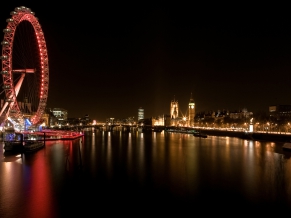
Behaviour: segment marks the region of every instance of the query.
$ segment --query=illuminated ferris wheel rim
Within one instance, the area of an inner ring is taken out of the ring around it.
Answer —
[[[37,45],[38,47],[40,60],[38,60],[40,64],[41,74],[41,82],[40,89],[39,102],[38,107],[36,112],[31,119],[32,124],[36,124],[40,119],[45,110],[48,94],[49,72],[47,51],[46,44],[43,32],[38,20],[34,15],[34,13],[27,7],[22,6],[17,8],[9,14],[13,16],[5,21],[8,23],[6,28],[3,30],[4,34],[4,39],[1,44],[2,44],[2,69],[1,73],[3,77],[3,86],[5,90],[6,102],[10,103],[9,104],[9,109],[8,110],[9,116],[13,116],[16,118],[23,117],[23,115],[19,108],[12,75],[14,71],[12,68],[13,43],[16,29],[19,24],[23,21],[28,21],[33,27],[37,40]],[[22,73],[28,73],[34,69],[22,69]]]

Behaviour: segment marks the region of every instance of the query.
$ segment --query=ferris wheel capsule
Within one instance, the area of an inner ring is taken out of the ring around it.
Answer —
[[[7,102],[13,102],[15,101],[11,98],[9,98],[4,100]]]
[[[10,89],[12,87],[9,85],[5,85],[1,88],[6,89]]]
[[[3,29],[4,34],[5,33],[8,33],[12,31],[10,30],[12,29],[7,28]]]
[[[1,71],[0,74],[5,75],[9,75],[9,72],[5,70],[3,71]]]
[[[6,55],[2,55],[1,57],[0,55],[0,59],[3,60],[7,60],[8,58],[8,56]]]
[[[3,41],[2,40],[1,45],[9,45],[9,42],[5,41]]]
[[[14,16],[12,15],[17,15],[19,13],[15,11],[11,11],[10,14],[10,15]]]

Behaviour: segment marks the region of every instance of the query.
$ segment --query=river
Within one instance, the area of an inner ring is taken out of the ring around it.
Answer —
[[[191,134],[155,132],[144,133],[136,132],[109,132],[95,131],[86,131],[84,137],[73,140],[65,140],[47,141],[45,148],[30,154],[6,154],[1,142],[0,147],[0,218],[24,217],[39,217],[98,216],[122,215],[135,217],[153,215],[197,215],[216,215],[233,216],[233,210],[236,215],[260,213],[259,214],[274,212],[278,215],[291,208],[291,151],[282,150],[282,143],[264,142],[242,139],[233,137],[211,136],[204,138],[195,137]]]

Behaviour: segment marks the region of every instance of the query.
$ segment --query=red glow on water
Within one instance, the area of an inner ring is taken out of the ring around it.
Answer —
[[[55,217],[56,210],[53,194],[50,174],[49,170],[48,165],[45,161],[45,158],[39,157],[40,155],[44,155],[43,150],[42,150],[37,153],[35,158],[36,158],[35,162],[28,173],[29,173],[29,184],[27,188],[29,188],[30,193],[28,196],[26,204],[27,205],[26,212],[27,213],[25,217],[37,218],[42,217]]]

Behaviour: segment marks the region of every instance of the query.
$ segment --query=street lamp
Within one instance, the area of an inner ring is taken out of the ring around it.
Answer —
[[[184,115],[183,120],[183,126],[185,126],[186,122],[186,117]]]
[[[257,122],[256,125],[256,131],[258,131],[259,126],[259,122]]]

